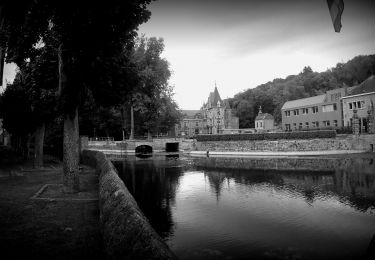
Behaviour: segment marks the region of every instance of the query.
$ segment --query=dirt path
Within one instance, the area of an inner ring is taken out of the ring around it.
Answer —
[[[34,195],[46,184],[61,184],[62,172],[61,163],[53,163],[48,165],[42,170],[34,170],[26,165],[26,168],[10,167],[0,170],[0,259],[105,259],[99,227],[99,216],[98,201],[92,199],[88,201],[84,200],[73,200],[69,199],[59,200],[58,190],[52,191],[53,199],[29,199]],[[85,167],[80,175],[80,180],[82,193],[91,195],[92,198],[97,198],[98,190],[98,179],[93,169]],[[51,197],[51,192],[40,193],[40,197]]]

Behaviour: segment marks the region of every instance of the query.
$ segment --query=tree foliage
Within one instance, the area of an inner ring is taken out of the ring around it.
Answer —
[[[124,129],[128,134],[130,131],[130,109],[133,105],[135,117],[135,135],[142,136],[149,132],[153,134],[163,133],[164,134],[169,132],[177,122],[180,116],[177,105],[173,99],[173,87],[169,85],[168,81],[171,74],[168,61],[160,56],[164,50],[164,43],[162,38],[159,38],[142,36],[136,39],[134,47],[130,52],[123,53],[126,58],[128,71],[131,71],[131,77],[123,75],[130,85],[132,83],[132,90],[125,93],[113,92],[118,97],[108,106],[98,103],[92,98],[87,99],[92,101],[86,103],[84,107],[84,116],[81,120],[83,129],[85,133],[91,136],[95,134],[99,136],[112,136],[118,139],[122,138],[121,130]]]
[[[44,41],[46,35],[54,35],[56,42],[53,46],[58,50],[59,99],[63,112],[64,123],[63,146],[64,189],[69,192],[74,192],[79,190],[78,166],[79,162],[79,155],[78,138],[79,134],[78,117],[78,106],[83,103],[85,90],[90,90],[94,97],[101,101],[109,101],[104,98],[106,93],[114,93],[114,91],[103,91],[103,89],[118,89],[124,87],[122,80],[126,77],[119,77],[125,70],[116,70],[124,65],[123,52],[131,47],[138,25],[148,20],[150,13],[146,7],[152,0],[110,0],[105,3],[85,0],[80,1],[66,0],[51,1],[47,0],[3,0],[0,4],[0,47],[6,49],[7,53],[6,60],[15,62],[20,66],[26,60],[32,57],[35,50],[35,45]]]

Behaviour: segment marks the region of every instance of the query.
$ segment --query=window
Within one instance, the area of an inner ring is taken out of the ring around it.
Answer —
[[[325,127],[329,127],[330,126],[330,122],[328,119],[327,121],[323,121],[323,126]]]
[[[294,130],[298,129],[297,128],[297,127],[296,123],[293,123]]]
[[[196,124],[197,127],[199,125],[197,121]]]
[[[350,110],[355,109],[363,109],[365,106],[365,101],[357,101],[353,102],[349,102],[348,105]]]
[[[290,111],[285,111],[285,116],[288,117],[290,116]]]
[[[333,124],[336,128],[338,125],[338,121],[336,120],[335,121],[334,119]]]
[[[308,108],[303,108],[302,110],[302,114],[308,114]]]
[[[294,113],[295,117],[297,115],[299,115],[299,110],[297,108],[295,111],[294,109]]]
[[[314,122],[316,121],[312,122],[312,127],[315,128],[316,126],[316,122]]]
[[[291,128],[290,124],[285,124],[285,127],[286,131],[290,131],[291,129]]]
[[[318,108],[319,107],[316,106],[312,107],[312,113],[318,113]]]
[[[316,125],[317,129],[319,126],[319,122],[317,120]]]
[[[329,104],[331,105],[326,105],[322,106],[322,112],[331,112],[337,110],[337,105],[335,104]]]
[[[303,125],[303,123],[299,123],[299,129],[302,129]]]
[[[309,122],[306,122],[305,125],[306,128],[309,128]]]

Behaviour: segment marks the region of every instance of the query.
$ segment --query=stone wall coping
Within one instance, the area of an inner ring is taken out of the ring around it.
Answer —
[[[149,222],[138,206],[135,200],[126,187],[124,183],[119,177],[115,168],[102,152],[96,151],[84,150],[81,155],[82,163],[95,167],[99,177],[99,199],[100,221],[104,245],[109,259],[177,259],[175,255],[151,226]]]

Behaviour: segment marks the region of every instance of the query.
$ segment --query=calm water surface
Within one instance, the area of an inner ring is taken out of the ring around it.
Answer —
[[[155,156],[146,160],[128,156],[125,161],[115,163],[120,175],[155,229],[165,240],[174,252],[182,259],[360,259],[368,254],[369,243],[375,234],[375,161],[370,158],[276,159],[171,157]]]

